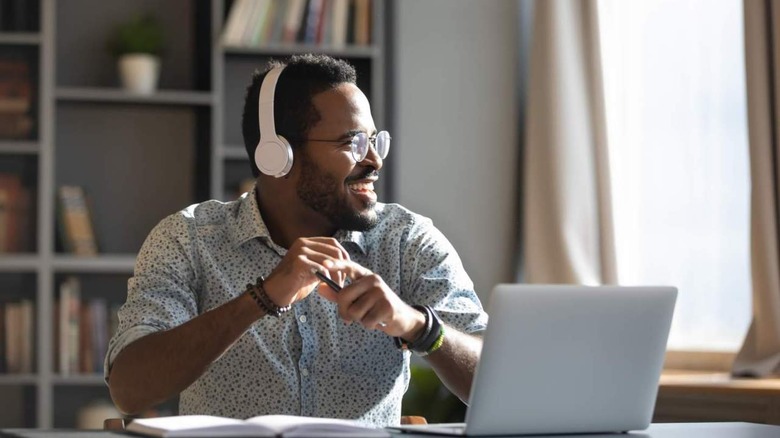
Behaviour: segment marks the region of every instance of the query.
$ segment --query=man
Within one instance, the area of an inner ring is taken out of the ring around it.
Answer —
[[[127,302],[120,311],[120,329],[111,342],[106,360],[106,378],[115,404],[125,413],[137,413],[180,393],[180,414],[198,413],[243,418],[264,414],[286,414],[353,419],[381,426],[399,423],[401,398],[409,382],[409,348],[425,357],[447,386],[463,400],[467,400],[482,341],[470,334],[485,329],[487,318],[454,249],[430,221],[397,205],[377,203],[373,187],[389,148],[390,134],[376,131],[367,98],[357,87],[355,71],[349,64],[324,56],[297,56],[254,77],[246,95],[243,122],[244,139],[257,182],[255,190],[230,203],[207,201],[168,217],[153,230],[139,253],[134,276],[129,282]],[[345,287],[340,292],[320,281],[318,274]]]

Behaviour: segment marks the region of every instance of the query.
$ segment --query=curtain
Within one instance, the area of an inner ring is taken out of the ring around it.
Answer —
[[[532,283],[571,283],[592,285],[616,282],[615,255],[610,196],[610,186],[596,0],[551,0],[535,2],[525,126],[522,211],[523,273],[525,281]]]
[[[780,89],[780,64],[780,0],[744,0],[746,74],[751,181],[751,271],[753,286],[753,317],[748,333],[741,349],[734,361],[733,374],[740,376],[766,376],[777,373],[780,369],[780,245],[778,241],[778,211],[780,195],[780,154],[778,93]]]

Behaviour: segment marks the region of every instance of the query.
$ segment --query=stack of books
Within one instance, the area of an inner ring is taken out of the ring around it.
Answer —
[[[101,373],[109,339],[116,330],[118,324],[117,315],[118,305],[109,306],[108,302],[104,299],[98,298],[87,301],[82,299],[80,278],[71,276],[65,279],[60,286],[59,300],[57,304],[55,331],[57,348],[55,352],[59,371],[62,375]]]
[[[366,46],[371,43],[371,0],[236,0],[230,9],[222,37],[224,45],[248,47],[299,43],[304,44],[328,46],[338,48],[348,45]]]

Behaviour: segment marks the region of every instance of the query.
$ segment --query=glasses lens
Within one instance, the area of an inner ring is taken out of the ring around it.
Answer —
[[[391,140],[391,138],[388,131],[382,131],[377,134],[375,147],[378,154],[382,159],[386,158],[389,152]]]
[[[352,151],[354,159],[358,162],[362,161],[367,156],[368,148],[368,136],[362,132],[355,135],[352,140]]]

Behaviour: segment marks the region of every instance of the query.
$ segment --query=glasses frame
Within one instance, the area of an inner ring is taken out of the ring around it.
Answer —
[[[369,137],[365,132],[359,132],[349,139],[339,140],[333,140],[309,138],[302,138],[301,140],[316,142],[335,143],[343,145],[351,144],[351,152],[354,159],[358,163],[363,161],[367,157],[369,148],[373,148],[377,155],[384,160],[389,154],[390,145],[388,145],[383,156],[379,153],[377,146],[378,138],[381,134],[386,133],[388,143],[391,142],[392,138],[387,131],[379,131],[376,135]],[[365,153],[362,157],[358,154],[359,138],[361,135],[366,137],[366,141],[368,145]]]

